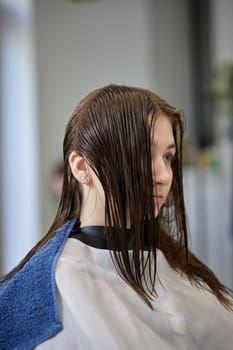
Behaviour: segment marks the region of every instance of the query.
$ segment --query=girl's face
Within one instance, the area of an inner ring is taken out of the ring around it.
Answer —
[[[171,124],[167,116],[162,114],[157,117],[151,133],[152,174],[153,180],[153,196],[155,204],[155,218],[158,214],[160,209],[165,202],[170,191],[173,177],[172,168],[172,161],[175,155],[176,151],[175,143]],[[89,175],[91,181],[83,187],[83,201],[80,219],[83,225],[105,225],[105,195],[101,184],[94,172],[90,168]]]
[[[152,165],[153,187],[153,195],[155,203],[155,216],[157,216],[160,208],[165,202],[171,188],[173,176],[172,167],[172,162],[176,152],[176,148],[171,124],[169,120],[166,115],[162,114],[156,119],[154,127],[152,133],[151,139],[151,143]],[[102,215],[104,219],[104,206],[105,201],[104,196],[104,192],[100,183],[96,176],[94,176],[94,182],[98,199],[101,203],[103,211]]]
[[[175,142],[174,138],[171,124],[168,118],[162,113],[157,119],[154,126],[152,134],[152,140],[151,144],[152,148],[151,155],[152,153],[152,165],[153,187],[153,193],[155,204],[155,216],[157,216],[160,208],[165,202],[171,188],[173,176],[172,167],[172,162],[176,152]]]

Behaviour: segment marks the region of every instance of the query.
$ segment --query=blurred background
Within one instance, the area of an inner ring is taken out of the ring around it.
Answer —
[[[60,0],[0,0],[0,131],[1,135],[0,162],[0,269],[3,274],[15,265],[49,228],[56,211],[61,174],[59,165],[62,158],[62,144],[65,126],[73,109],[83,96],[93,89],[111,83],[134,85],[151,89],[169,102],[184,111],[187,127],[185,142],[185,197],[190,230],[191,248],[217,275],[229,287],[233,287],[233,140],[232,134],[233,116],[233,0],[96,0],[82,1]]]

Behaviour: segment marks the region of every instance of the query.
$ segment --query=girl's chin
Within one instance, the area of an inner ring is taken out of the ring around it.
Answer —
[[[162,208],[162,204],[160,205],[155,207],[155,212],[154,217],[156,218],[157,217],[159,213]]]

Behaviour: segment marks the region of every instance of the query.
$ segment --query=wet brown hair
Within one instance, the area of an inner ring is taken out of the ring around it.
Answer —
[[[183,116],[181,111],[171,106],[155,94],[145,89],[125,86],[110,85],[94,91],[84,98],[74,110],[68,123],[66,129],[63,147],[64,151],[64,183],[57,213],[53,223],[47,234],[34,248],[17,267],[15,271],[19,270],[30,257],[47,242],[66,221],[75,218],[79,219],[82,202],[82,194],[79,184],[72,174],[69,162],[69,157],[72,151],[79,153],[96,173],[104,189],[106,203],[105,212],[106,225],[105,232],[113,262],[118,273],[140,296],[151,308],[151,301],[156,295],[155,284],[156,274],[156,256],[158,248],[163,251],[171,267],[178,272],[185,275],[196,286],[210,290],[227,309],[232,307],[228,289],[222,285],[213,273],[189,251],[183,191],[182,170],[182,146],[184,130]],[[153,198],[153,186],[151,156],[151,132],[159,115],[165,115],[171,123],[176,147],[176,153],[172,164],[173,180],[170,192],[165,205],[161,208],[158,218],[154,218],[155,206]],[[130,229],[133,234],[127,240],[128,222],[130,222]]]

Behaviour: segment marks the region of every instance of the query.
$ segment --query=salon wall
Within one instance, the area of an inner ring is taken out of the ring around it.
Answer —
[[[232,43],[233,31],[232,17],[233,11],[233,4],[232,0],[212,0],[212,15],[213,27],[212,25],[213,31],[213,52],[214,58],[216,63],[219,63],[223,61],[233,61],[233,47]]]

